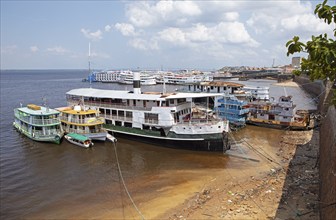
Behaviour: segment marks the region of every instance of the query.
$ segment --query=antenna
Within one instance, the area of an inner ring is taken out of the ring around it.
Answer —
[[[89,45],[88,60],[89,74],[89,79],[90,87],[91,89],[92,81],[92,77],[93,77],[91,73],[91,45],[89,41]]]
[[[90,42],[89,43],[89,49],[88,58],[89,72],[90,75],[91,71],[91,66],[90,68],[91,64],[90,66],[91,53],[91,49]]]
[[[272,68],[273,67],[275,67],[275,58],[273,58]]]

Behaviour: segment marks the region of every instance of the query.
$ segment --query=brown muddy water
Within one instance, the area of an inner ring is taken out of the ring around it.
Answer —
[[[94,219],[120,219],[124,218],[140,219],[141,217],[130,200],[124,188],[118,172],[114,145],[109,142],[96,142],[92,149],[83,149],[70,144],[64,141],[59,145],[35,142],[18,133],[12,126],[14,108],[31,103],[42,105],[46,97],[49,106],[53,108],[66,105],[65,98],[65,93],[74,88],[89,87],[90,85],[80,81],[85,77],[86,71],[64,70],[40,70],[36,71],[1,71],[1,93],[0,184],[0,218],[5,219]],[[228,152],[257,159],[261,162],[256,162],[212,152],[199,152],[170,149],[123,139],[119,139],[116,148],[122,174],[129,192],[138,209],[145,218],[156,218],[200,191],[210,181],[220,175],[227,175],[227,182],[266,171],[272,168],[265,159],[259,157],[250,148],[246,147],[246,142],[255,147],[260,148],[270,156],[274,155],[277,150],[278,144],[283,131],[250,126],[232,134],[234,138],[240,144]],[[298,88],[287,88],[286,92],[291,94],[298,99],[300,104],[307,109],[315,107],[306,94]],[[124,89],[126,87],[115,84],[96,83],[90,86],[95,88]],[[276,95],[280,95],[284,89],[274,86],[270,89]],[[258,86],[271,85],[274,81],[254,81]],[[147,90],[161,90],[160,86],[151,86],[142,89]],[[176,87],[167,87],[173,91]]]

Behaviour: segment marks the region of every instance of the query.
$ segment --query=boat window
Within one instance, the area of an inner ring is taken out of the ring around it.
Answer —
[[[131,118],[132,118],[132,112],[130,111],[126,111],[126,117]]]
[[[124,122],[124,127],[130,127],[131,128],[132,127],[132,123],[126,122]]]
[[[170,104],[174,104],[174,99],[171,99],[169,100]]]
[[[145,122],[148,123],[158,123],[158,114],[152,113],[145,113]]]
[[[124,111],[118,111],[118,116],[124,116]]]

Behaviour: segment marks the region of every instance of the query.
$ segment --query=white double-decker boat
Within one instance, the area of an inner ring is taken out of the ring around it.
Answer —
[[[125,137],[145,142],[173,148],[209,151],[225,151],[230,148],[228,140],[228,121],[211,118],[208,116],[201,118],[195,118],[192,111],[193,103],[196,100],[202,99],[207,102],[212,97],[221,96],[221,94],[213,93],[170,93],[148,92],[141,92],[140,87],[140,73],[134,73],[134,91],[128,91],[105,90],[89,88],[74,89],[66,93],[67,101],[70,106],[83,100],[85,105],[100,111],[100,116],[104,117],[106,122],[106,129],[116,137]]]
[[[154,85],[156,84],[156,80],[155,77],[144,72],[139,72],[140,76],[140,84],[143,85]],[[119,83],[124,84],[133,84],[134,79],[133,78],[133,72],[129,71],[128,72],[124,72],[120,73],[120,78]]]

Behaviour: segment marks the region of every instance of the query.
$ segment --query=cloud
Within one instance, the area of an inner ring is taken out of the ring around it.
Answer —
[[[93,51],[90,55],[92,56],[90,57],[94,57],[106,59],[110,58],[110,55],[105,53],[99,52],[100,53],[94,52]]]
[[[176,52],[180,54],[194,54],[187,59],[203,60],[205,55],[210,57],[214,60],[228,60],[237,63],[242,62],[271,63],[267,57],[272,57],[278,60],[287,59],[285,43],[295,35],[299,35],[301,39],[309,39],[313,33],[324,32],[332,29],[315,17],[312,4],[308,1],[295,0],[287,1],[181,1],[164,0],[166,1],[131,1],[126,4],[125,12],[126,20],[115,24],[114,28],[127,38],[128,45],[138,50],[146,51],[153,50],[163,50],[159,53],[168,59],[169,55],[172,60],[177,59]]]
[[[300,31],[300,30],[304,31],[313,32],[326,32],[331,31],[332,28],[321,20],[319,19],[315,16],[311,14],[302,14],[300,15],[296,15],[282,19],[280,23],[282,27],[283,28],[289,30],[295,30]]]
[[[160,38],[163,40],[167,41],[171,43],[178,44],[185,44],[187,41],[185,33],[181,30],[182,29],[176,28],[171,27],[166,29],[158,33]]]
[[[147,2],[139,2],[128,4],[126,11],[126,15],[132,24],[137,27],[148,27],[152,26],[161,25],[164,23],[174,22],[177,24],[184,24],[191,19],[198,16],[202,14],[201,10],[197,3],[192,1],[175,1],[167,0],[169,1]]]
[[[224,13],[222,17],[224,20],[229,21],[235,21],[239,19],[239,13],[237,12],[226,12],[228,13]]]
[[[16,52],[18,48],[18,46],[16,45],[9,45],[7,46],[1,47],[1,53],[4,54],[12,54]]]
[[[152,39],[148,41],[140,38],[136,38],[129,41],[129,45],[136,49],[141,50],[145,50],[143,51],[150,50],[159,50],[158,43],[153,37]]]
[[[115,28],[123,34],[121,35],[128,36],[135,36],[138,34],[135,31],[135,30],[132,24],[124,23],[117,23],[116,25],[115,23]]]
[[[47,48],[47,51],[50,52],[54,53],[55,54],[60,54],[60,55],[70,52],[64,48],[60,46],[54,46],[56,47]]]
[[[110,32],[110,31],[112,27],[110,25],[106,25],[104,29],[106,32]]]
[[[327,25],[325,24],[313,14],[313,9],[311,3],[308,1],[301,1],[297,0],[295,1],[282,1],[262,2],[258,4],[260,7],[253,10],[252,14],[246,22],[248,26],[254,30],[256,34],[261,35],[268,33],[276,34],[285,33],[292,35],[295,30],[297,34],[302,31],[309,32],[316,32],[327,31]]]
[[[81,31],[84,35],[87,38],[94,41],[97,41],[102,39],[102,34],[103,34],[101,30],[97,30],[96,32],[90,32],[90,30],[82,28]]]
[[[39,49],[37,46],[31,46],[30,49],[30,51],[34,53],[40,50]]]
[[[243,23],[237,22],[221,22],[217,25],[211,26],[207,26],[199,23],[190,28],[186,28],[182,29],[178,28],[167,28],[163,30],[158,33],[159,38],[170,43],[175,44],[194,47],[194,43],[206,42],[211,43],[215,42],[229,44],[244,44],[248,46],[255,47],[259,46],[259,42],[258,44],[248,33]]]

